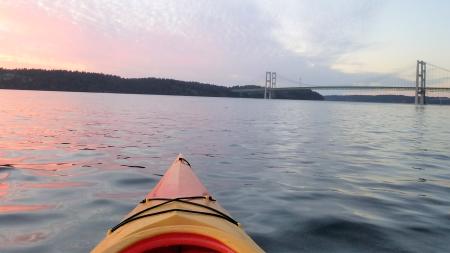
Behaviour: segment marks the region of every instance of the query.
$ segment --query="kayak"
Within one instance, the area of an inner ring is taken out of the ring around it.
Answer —
[[[96,253],[137,253],[141,252],[151,253],[196,252],[201,253],[205,252],[216,253],[252,253],[264,252],[245,232],[239,223],[231,217],[228,213],[211,195],[193,171],[190,163],[180,154],[165,173],[158,183],[134,209],[119,223],[108,231],[105,237],[91,252]]]

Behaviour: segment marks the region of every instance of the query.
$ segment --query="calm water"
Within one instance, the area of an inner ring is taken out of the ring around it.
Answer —
[[[154,185],[178,153],[184,153],[208,188],[267,252],[450,252],[450,107],[360,103],[290,101],[162,96],[15,91],[0,91],[0,213],[0,252],[87,252],[104,236],[106,229],[114,225],[137,204]]]

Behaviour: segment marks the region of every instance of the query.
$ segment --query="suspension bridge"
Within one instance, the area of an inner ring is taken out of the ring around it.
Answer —
[[[337,91],[341,92],[352,92],[357,94],[375,92],[379,95],[412,95],[416,104],[426,104],[428,94],[438,94],[439,98],[443,97],[448,98],[450,95],[450,70],[436,65],[418,60],[415,66],[410,66],[394,73],[380,75],[374,78],[359,81],[351,84],[341,85],[323,85],[303,83],[301,80],[298,81],[279,75],[275,72],[266,72],[265,86],[256,88],[239,88],[233,89],[233,92],[250,94],[248,93],[263,94],[264,99],[270,99],[275,98],[276,91],[286,91],[311,90],[321,92]],[[277,80],[281,80],[291,86],[279,87],[277,84]]]

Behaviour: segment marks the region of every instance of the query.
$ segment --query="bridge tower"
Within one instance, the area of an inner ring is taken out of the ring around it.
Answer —
[[[272,98],[274,94],[273,93],[273,88],[276,88],[277,75],[276,72],[272,72],[271,81],[271,88],[269,94],[269,99],[271,99]]]
[[[416,76],[416,85],[415,100],[415,104],[418,105],[419,104],[424,105],[426,102],[426,62],[422,61],[417,61]]]
[[[273,88],[277,87],[276,86],[276,82],[277,76],[276,72],[266,72],[266,78],[264,94],[264,99],[271,99],[273,95]]]
[[[269,98],[270,100],[270,94],[269,96],[270,91],[269,91],[271,87],[272,83],[272,73],[270,72],[266,72],[265,91],[264,89],[264,99],[265,99]]]

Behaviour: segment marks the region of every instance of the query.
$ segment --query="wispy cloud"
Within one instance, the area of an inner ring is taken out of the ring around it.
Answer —
[[[150,1],[138,0],[123,1],[119,0],[5,0],[0,3],[0,64],[8,66],[63,68],[73,68],[132,76],[157,76],[217,83],[228,85],[235,84],[261,84],[265,71],[277,71],[286,76],[319,82],[330,82],[338,80],[352,80],[358,75],[369,70],[355,67],[369,61],[362,56],[378,45],[379,41],[373,39],[373,32],[379,23],[379,16],[386,7],[386,1],[334,0],[303,1],[291,0],[280,1],[258,0],[241,1],[237,0],[218,1],[198,0],[154,0]],[[356,52],[362,57],[354,57]]]

